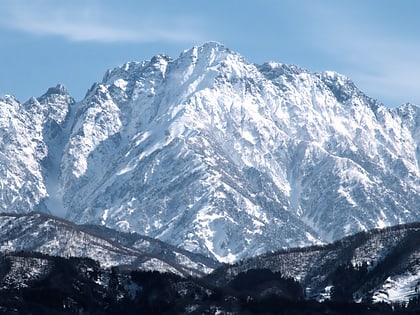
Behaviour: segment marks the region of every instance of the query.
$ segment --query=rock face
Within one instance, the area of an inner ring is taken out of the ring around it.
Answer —
[[[208,43],[183,52],[176,60],[162,54],[144,62],[131,62],[106,73],[102,82],[93,85],[81,102],[75,103],[61,86],[51,89],[43,96],[21,105],[12,97],[7,96],[0,100],[2,141],[0,206],[3,212],[26,212],[39,209],[62,214],[74,222],[100,224],[123,231],[135,231],[226,262],[230,262],[278,248],[329,242],[359,231],[420,220],[420,186],[420,108],[410,103],[392,110],[363,94],[348,78],[333,72],[311,73],[296,66],[273,63],[254,65],[219,43]]]

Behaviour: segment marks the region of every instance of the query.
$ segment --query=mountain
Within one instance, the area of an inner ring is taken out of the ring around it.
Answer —
[[[154,271],[135,270],[125,267],[105,268],[91,258],[77,257],[62,258],[31,252],[0,253],[0,309],[2,313],[13,313],[60,314],[64,313],[123,314],[145,313],[150,314],[418,314],[420,309],[419,276],[420,246],[417,241],[420,235],[420,224],[416,223],[357,234],[328,245],[282,251],[263,255],[228,266],[222,266],[209,275],[198,278]],[[116,233],[100,226],[99,230],[108,231],[112,236]]]
[[[61,257],[85,257],[94,258],[104,268],[115,266],[122,268],[166,272],[176,274],[183,277],[190,276],[200,277],[213,271],[220,264],[210,259],[197,254],[190,253],[186,251],[153,239],[133,233],[118,232],[104,227],[88,226],[79,226],[66,220],[40,213],[31,213],[22,215],[4,214],[0,215],[0,253],[32,252]]]
[[[173,274],[139,271],[121,271],[117,268],[104,269],[94,260],[86,258],[64,258],[45,255],[25,253],[0,254],[0,311],[5,314],[61,314],[65,313],[80,314],[236,314],[418,314],[420,307],[419,301],[413,301],[408,305],[395,305],[364,303],[351,303],[344,301],[327,301],[323,303],[303,299],[299,283],[267,270],[253,270],[235,277],[227,286],[221,287],[212,286],[203,281],[192,278],[184,278]]]
[[[358,233],[328,245],[291,249],[270,253],[244,260],[233,265],[219,268],[208,278],[218,286],[225,286],[241,273],[246,273],[251,270],[264,269],[275,273],[279,273],[286,278],[291,278],[299,282],[305,291],[305,298],[321,301],[332,299],[338,301],[376,303],[380,302],[393,303],[407,303],[411,300],[420,298],[420,223],[414,223],[394,227]]]
[[[163,54],[142,62],[131,62],[106,72],[102,82],[93,84],[82,101],[76,103],[61,85],[50,89],[41,97],[21,104],[10,95],[0,99],[1,121],[1,209],[5,212],[26,213],[34,210],[59,214],[78,224],[97,224],[122,231],[139,233],[224,262],[232,262],[271,250],[330,242],[359,231],[417,221],[420,217],[420,157],[419,144],[420,108],[411,103],[392,110],[361,92],[349,78],[331,71],[312,73],[299,67],[271,62],[260,65],[251,64],[241,56],[218,43],[211,42],[185,51],[176,59]]]

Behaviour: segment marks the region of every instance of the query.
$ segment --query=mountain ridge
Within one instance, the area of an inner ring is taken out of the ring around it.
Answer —
[[[291,278],[299,282],[305,289],[306,299],[330,300],[335,289],[337,295],[346,292],[342,297],[357,303],[364,302],[407,303],[412,299],[419,298],[420,278],[420,247],[417,241],[420,236],[420,222],[372,230],[355,234],[326,245],[316,245],[304,248],[293,248],[269,253],[243,260],[232,265],[226,265],[219,268],[213,273],[208,276],[208,280],[220,286],[230,281],[240,274],[253,270],[269,270],[273,273],[277,272],[286,278]]]
[[[269,62],[262,65],[254,65],[238,54],[218,43],[209,43],[184,51],[176,60],[163,54],[142,62],[131,62],[106,72],[101,83],[95,83],[79,103],[66,96],[64,87],[51,88],[40,100],[47,103],[49,122],[40,114],[45,106],[38,100],[29,100],[24,106],[34,111],[19,112],[20,102],[8,96],[0,100],[2,105],[14,108],[5,116],[16,122],[34,120],[34,129],[21,123],[13,131],[7,120],[3,124],[2,152],[13,152],[2,157],[3,172],[2,181],[3,211],[26,212],[36,210],[59,212],[74,222],[99,224],[125,231],[135,231],[226,262],[231,262],[270,250],[328,242],[359,231],[420,220],[420,213],[416,206],[420,203],[419,107],[408,103],[392,110],[364,94],[345,76],[332,72],[312,73],[297,66]],[[12,149],[7,137],[21,137],[22,141],[12,141]],[[19,163],[14,163],[14,155],[26,157]]]
[[[141,303],[140,296],[149,297],[153,295],[147,288],[154,287],[154,293],[161,298],[161,303],[174,299],[185,306],[183,313],[198,313],[186,305],[202,305],[203,309],[207,307],[229,309],[233,308],[238,313],[244,313],[236,306],[251,307],[254,303],[258,314],[268,307],[274,311],[297,309],[319,309],[338,308],[336,313],[341,314],[343,309],[351,308],[354,313],[365,309],[368,314],[381,312],[415,314],[418,307],[420,280],[420,249],[418,241],[420,234],[420,223],[414,223],[363,232],[346,237],[331,244],[281,250],[242,260],[230,265],[222,265],[200,255],[188,253],[158,241],[131,233],[123,233],[101,226],[80,226],[68,221],[40,213],[0,215],[0,251],[0,308],[16,303],[21,306],[33,296],[24,292],[45,292],[58,285],[55,290],[65,290],[67,294],[56,296],[60,300],[77,297],[69,288],[85,288],[83,293],[98,289],[110,293],[117,288],[125,298],[124,305],[145,310],[148,306]],[[37,304],[51,308],[49,299],[37,300]],[[103,296],[92,300],[100,304],[110,300]],[[56,303],[54,309],[66,308],[66,303]],[[267,303],[272,299],[280,302],[275,304]],[[90,278],[90,284],[80,280]],[[114,280],[122,285],[116,287]],[[54,247],[52,243],[62,243]],[[75,273],[75,265],[79,271]],[[171,311],[177,313],[172,306]],[[166,294],[170,290],[173,294]]]
[[[173,273],[183,277],[193,276],[200,277],[213,271],[219,264],[212,260],[198,254],[194,254],[154,239],[134,233],[125,233],[97,226],[88,226],[78,225],[70,221],[40,212],[33,212],[26,214],[0,214],[0,224],[1,228],[0,239],[0,251],[4,254],[18,252],[35,252],[47,255],[61,257],[88,257],[98,261],[104,269],[117,266],[121,268],[156,271]]]

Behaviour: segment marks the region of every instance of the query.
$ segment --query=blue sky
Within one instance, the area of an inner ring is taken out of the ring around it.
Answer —
[[[0,0],[0,95],[12,94],[24,102],[31,96],[40,96],[51,86],[62,83],[67,87],[71,95],[80,100],[93,82],[100,81],[106,70],[126,62],[147,60],[159,53],[167,53],[175,58],[184,50],[207,41],[219,41],[231,49],[240,53],[250,62],[261,63],[268,61],[297,64],[311,71],[333,70],[349,76],[362,91],[391,107],[410,101],[420,105],[420,35],[420,0],[360,0],[344,1],[316,0],[194,0],[158,0],[150,1],[128,0],[70,0],[66,1],[42,0]]]

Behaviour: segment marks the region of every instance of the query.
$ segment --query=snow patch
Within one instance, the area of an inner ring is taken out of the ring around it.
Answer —
[[[114,81],[114,85],[121,89],[121,90],[125,91],[127,86],[128,82],[123,79],[119,78],[121,79],[118,79]]]
[[[409,300],[417,296],[420,289],[420,271],[415,274],[408,273],[404,275],[395,277],[388,277],[382,286],[378,290],[374,292],[373,297],[373,301],[376,303],[384,302],[386,303],[405,302],[409,303]]]

